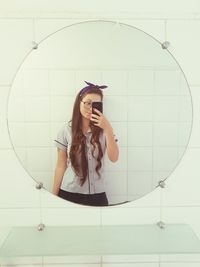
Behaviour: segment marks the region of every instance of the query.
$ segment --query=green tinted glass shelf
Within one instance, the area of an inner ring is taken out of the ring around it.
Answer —
[[[13,227],[4,241],[0,250],[0,254],[1,258],[35,256],[47,256],[82,255],[122,255],[145,254],[171,254],[200,253],[200,241],[189,225],[183,224],[168,224],[163,230],[156,225],[135,225],[113,226],[83,226],[45,227],[43,231],[38,231],[36,227]]]

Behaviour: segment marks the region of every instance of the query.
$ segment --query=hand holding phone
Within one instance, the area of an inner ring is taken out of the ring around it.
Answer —
[[[100,102],[92,102],[92,112],[91,119],[90,119],[94,125],[99,127],[103,129],[103,130],[110,129],[111,129],[111,126],[109,122],[103,114],[103,103],[99,101]],[[96,113],[94,109],[98,110],[96,111]],[[100,111],[100,115],[99,113]]]

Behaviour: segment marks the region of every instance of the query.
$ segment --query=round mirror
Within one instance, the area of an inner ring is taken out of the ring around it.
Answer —
[[[8,106],[8,124],[11,140],[15,151],[23,166],[37,182],[41,182],[48,191],[52,192],[53,188],[55,171],[59,169],[58,162],[66,167],[65,172],[62,165],[57,184],[57,188],[71,195],[92,196],[91,205],[93,205],[93,197],[98,197],[103,194],[107,201],[96,205],[102,206],[119,204],[140,198],[155,189],[161,180],[165,180],[173,171],[182,157],[189,141],[192,123],[192,104],[190,92],[182,70],[174,58],[162,44],[149,35],[138,29],[124,24],[106,21],[88,21],[65,27],[50,35],[33,48],[19,68],[10,91]],[[74,161],[83,156],[86,161],[80,171],[85,172],[85,180],[78,181],[77,170],[71,162],[70,153],[75,141],[74,134],[72,130],[72,112],[77,94],[80,100],[76,115],[80,112],[82,106],[87,105],[91,111],[93,102],[103,102],[103,111],[96,116],[96,122],[101,119],[101,125],[93,127],[91,117],[89,127],[86,132],[81,133],[82,142],[77,144],[83,148],[74,154]],[[107,88],[98,88],[103,94],[103,99],[94,92],[80,96],[81,89],[88,86],[85,81],[100,86],[106,84]],[[100,129],[98,137],[100,141],[92,141],[93,129]],[[94,149],[99,151],[94,155],[88,155]],[[102,155],[98,158],[100,149],[97,143],[101,145]],[[99,176],[96,166],[100,161]],[[87,149],[82,153],[84,149],[83,143]],[[90,102],[85,104],[88,100],[88,94]],[[72,199],[67,199],[76,202]]]

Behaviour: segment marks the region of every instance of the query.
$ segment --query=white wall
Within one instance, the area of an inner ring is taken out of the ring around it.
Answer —
[[[122,224],[155,223],[160,220],[160,204],[162,204],[162,220],[166,223],[189,223],[200,238],[200,196],[199,192],[200,184],[200,171],[199,167],[200,149],[200,121],[199,117],[200,107],[200,54],[199,50],[200,42],[200,3],[196,1],[182,1],[177,0],[164,2],[158,1],[126,1],[98,1],[58,1],[54,2],[47,1],[0,1],[0,33],[1,39],[0,50],[0,157],[0,225],[4,228],[0,231],[5,234],[5,226],[37,226],[41,220],[47,225],[71,225]],[[105,208],[90,208],[77,206],[57,198],[44,191],[35,190],[35,183],[22,167],[14,154],[8,135],[6,120],[7,97],[17,68],[32,45],[33,40],[38,42],[48,34],[72,22],[85,20],[94,18],[115,20],[130,24],[141,29],[150,34],[162,42],[166,40],[172,44],[169,49],[181,66],[189,83],[193,99],[194,113],[194,123],[190,143],[183,159],[169,178],[160,198],[160,188],[150,194],[134,202],[120,206]],[[98,266],[111,267],[118,266],[128,267],[132,266],[136,267],[180,267],[196,267],[200,265],[200,259],[199,255],[165,256],[147,256],[138,257],[110,257],[90,259],[72,259],[73,266],[79,267],[88,266]],[[58,262],[69,262],[69,259],[54,259],[53,266],[60,266]],[[42,219],[39,211],[42,204]],[[47,263],[52,263],[53,259],[49,259]],[[22,261],[18,266],[23,266]]]

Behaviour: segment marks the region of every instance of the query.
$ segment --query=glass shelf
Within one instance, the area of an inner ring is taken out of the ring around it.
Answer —
[[[40,256],[56,256],[79,255],[122,255],[145,254],[171,254],[200,253],[200,241],[189,225],[183,224],[168,224],[163,230],[156,225],[144,225],[88,226],[73,226],[45,227],[43,231],[38,231],[36,227],[13,227],[4,241],[0,250],[0,255],[1,259],[13,257]]]

